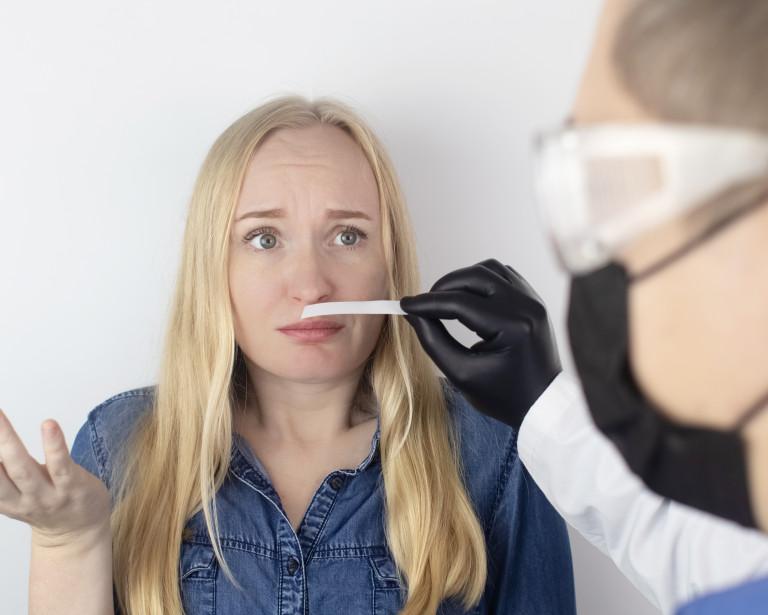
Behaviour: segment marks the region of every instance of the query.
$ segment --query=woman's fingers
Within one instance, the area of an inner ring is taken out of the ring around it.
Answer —
[[[46,467],[52,481],[56,487],[65,487],[71,484],[73,473],[73,462],[64,436],[62,431],[56,422],[52,420],[48,420],[43,423],[42,428],[45,462]]]
[[[8,476],[4,468],[4,464],[0,461],[0,503],[17,499],[21,495],[18,489]]]
[[[44,421],[41,428],[45,458],[45,464],[41,464],[31,457],[16,433],[7,417],[0,412],[0,514],[29,524],[33,530],[33,535],[49,544],[58,544],[75,541],[80,537],[88,535],[95,529],[101,529],[109,522],[111,501],[108,490],[101,481],[77,464],[70,455],[64,434],[57,422],[51,419]]]
[[[0,409],[0,458],[4,466],[6,476],[20,493],[36,491],[44,478],[39,465],[29,454],[4,413]]]

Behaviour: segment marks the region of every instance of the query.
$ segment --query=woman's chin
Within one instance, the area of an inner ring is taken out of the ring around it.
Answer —
[[[318,383],[344,379],[361,372],[362,368],[375,349],[376,340],[370,340],[369,344],[350,343],[336,344],[330,342],[322,344],[298,344],[291,342],[274,345],[269,347],[262,345],[250,357],[253,366],[259,371],[264,371],[274,377],[294,382],[310,383]]]
[[[314,384],[342,379],[348,377],[358,370],[344,361],[336,363],[331,359],[326,356],[325,360],[305,360],[300,362],[296,362],[273,369],[265,368],[275,376],[289,381],[310,384]]]

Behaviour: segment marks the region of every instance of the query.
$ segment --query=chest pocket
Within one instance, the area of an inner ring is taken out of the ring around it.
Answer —
[[[182,542],[179,567],[182,601],[186,615],[215,615],[216,609],[216,579],[219,567],[212,546],[204,544]]]
[[[400,585],[395,564],[391,557],[385,556],[369,557],[369,562],[371,569],[373,585],[373,615],[393,615],[399,612],[404,604],[406,592],[404,588]]]

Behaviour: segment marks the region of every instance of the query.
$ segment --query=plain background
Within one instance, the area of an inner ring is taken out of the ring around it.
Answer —
[[[492,257],[516,267],[542,295],[550,310],[566,365],[571,365],[563,323],[567,284],[552,255],[531,199],[530,136],[559,122],[568,111],[587,55],[600,0],[474,1],[409,1],[311,0],[272,2],[221,0],[216,2],[76,0],[2,3],[0,13],[0,403],[33,455],[43,461],[40,423],[54,417],[63,426],[69,446],[90,409],[115,393],[155,382],[161,340],[177,266],[187,201],[200,163],[216,136],[239,116],[275,94],[334,95],[357,108],[384,141],[398,169],[417,232],[424,290],[448,271]],[[603,556],[578,536],[572,536],[579,611],[583,614],[645,615],[657,612]],[[0,611],[11,614],[27,612],[29,526],[2,516],[0,520]]]

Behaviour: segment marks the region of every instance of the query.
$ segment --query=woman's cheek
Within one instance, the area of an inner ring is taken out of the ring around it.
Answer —
[[[367,268],[364,285],[367,290],[367,297],[374,299],[385,299],[385,296],[388,291],[388,283],[387,266],[382,257],[371,263]]]
[[[262,276],[242,274],[233,277],[230,292],[232,303],[238,318],[244,327],[253,328],[255,323],[273,322],[275,315],[270,308],[278,302],[279,286]]]
[[[356,359],[363,359],[369,356],[374,351],[384,323],[384,316],[380,315],[361,315],[356,317],[358,321],[356,328],[355,340],[354,344],[356,348]]]

